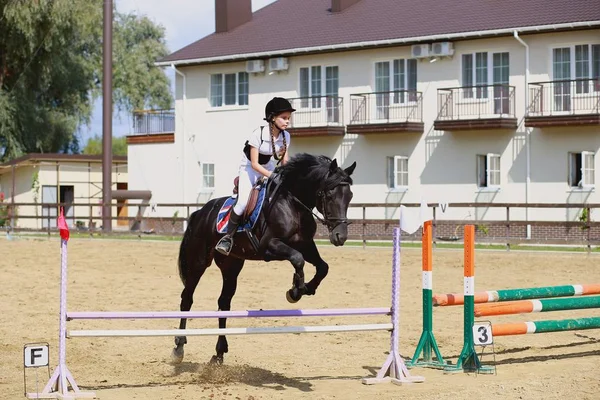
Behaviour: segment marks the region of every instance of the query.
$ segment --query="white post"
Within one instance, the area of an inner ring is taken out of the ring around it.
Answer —
[[[66,324],[67,302],[67,243],[68,239],[61,239],[61,271],[60,294],[60,309],[59,332],[59,362],[48,382],[41,393],[28,393],[27,398],[42,399],[54,398],[61,399],[96,398],[95,393],[91,392],[81,392],[78,387],[66,364]],[[69,392],[68,387],[69,383],[73,389],[73,392]]]
[[[401,241],[401,235],[400,228],[394,228],[393,233],[393,257],[392,280],[392,303],[391,307],[392,317],[391,347],[390,354],[377,374],[376,378],[363,378],[362,382],[365,384],[372,384],[390,382],[399,385],[407,383],[424,382],[425,378],[421,376],[412,376],[408,370],[400,355],[399,348],[400,307],[399,294],[400,296],[400,273],[401,253],[400,249]]]

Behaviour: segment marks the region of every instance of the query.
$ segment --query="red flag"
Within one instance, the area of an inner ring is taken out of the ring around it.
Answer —
[[[68,226],[64,217],[64,210],[62,206],[60,209],[60,215],[58,219],[58,227],[60,231],[61,238],[66,241],[70,240],[69,239],[69,230]]]

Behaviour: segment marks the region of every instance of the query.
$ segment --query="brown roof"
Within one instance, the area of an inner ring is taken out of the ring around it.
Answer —
[[[54,162],[58,161],[75,162],[102,162],[102,155],[67,154],[59,153],[31,153],[11,160],[5,163],[0,164],[0,168],[9,167],[9,166],[22,164],[28,162],[40,162],[47,161]],[[123,163],[127,162],[127,156],[113,156],[113,163]]]
[[[229,32],[211,34],[165,57],[157,64],[195,64],[245,59],[258,56],[291,54],[292,49],[302,52],[333,51],[335,46],[348,49],[432,40],[504,34],[512,34],[511,29],[520,28],[523,33],[556,29],[553,25],[576,23],[590,27],[600,27],[600,0],[389,0],[363,0],[339,13],[330,13],[331,0],[278,0],[254,13],[251,21]]]

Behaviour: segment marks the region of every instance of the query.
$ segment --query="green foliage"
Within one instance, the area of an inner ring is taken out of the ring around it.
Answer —
[[[102,73],[102,2],[95,0],[0,0],[0,160],[8,160],[30,152],[80,152],[76,134],[78,127],[90,122],[94,99],[101,95]],[[130,111],[137,108],[153,107],[170,108],[171,100],[166,74],[152,63],[168,53],[164,39],[164,29],[153,24],[148,18],[115,12],[113,30],[113,103],[118,110]]]
[[[152,65],[156,60],[167,55],[168,51],[164,39],[164,29],[156,25],[146,17],[139,17],[133,14],[124,15],[119,13],[116,17],[114,44],[115,49],[114,58],[115,67],[113,72],[114,96],[114,103],[118,110],[130,113],[134,110],[139,109],[152,108],[167,109],[171,108],[172,98],[169,88],[169,80],[162,70]]]
[[[83,154],[93,155],[97,155],[102,154],[102,136],[97,135],[89,139],[84,149],[83,150]],[[127,156],[127,148],[126,137],[112,137],[112,150],[114,155]]]
[[[39,199],[40,186],[39,179],[39,171],[37,170],[36,169],[32,175],[32,183],[31,188],[33,192],[34,202],[35,203],[37,203]]]
[[[3,204],[5,199],[4,193],[0,191],[0,227],[5,227],[8,219],[8,206],[7,206]]]
[[[478,231],[485,235],[488,235],[489,231],[489,229],[487,225],[483,224],[480,224],[476,226],[477,231]]]
[[[579,220],[582,224],[581,228],[579,229],[585,230],[589,229],[589,222],[591,221],[588,208],[583,208],[580,214],[579,219]]]

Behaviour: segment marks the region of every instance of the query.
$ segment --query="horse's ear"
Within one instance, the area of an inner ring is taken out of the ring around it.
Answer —
[[[329,171],[332,172],[332,173],[336,171],[338,167],[337,160],[335,159],[333,159],[330,165]]]
[[[350,176],[353,172],[356,166],[356,160],[352,165],[345,169],[345,172]]]

